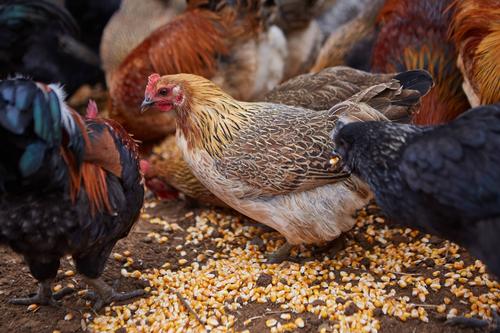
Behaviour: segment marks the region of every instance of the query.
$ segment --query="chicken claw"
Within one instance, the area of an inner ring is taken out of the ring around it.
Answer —
[[[497,312],[493,310],[493,321],[484,320],[475,318],[468,318],[459,316],[451,318],[445,321],[446,325],[455,326],[461,326],[471,328],[483,328],[481,329],[488,328],[491,324],[493,327],[492,333],[500,333],[500,318]]]
[[[91,279],[87,278],[86,282],[95,289],[98,293],[88,292],[87,297],[95,299],[95,302],[93,307],[95,311],[100,310],[103,306],[112,302],[123,301],[144,295],[145,291],[143,289],[139,289],[128,292],[117,292],[114,288],[110,286],[106,283],[100,278],[95,279]]]
[[[10,299],[9,302],[16,305],[26,305],[35,304],[44,305],[61,306],[59,300],[75,291],[73,288],[68,287],[64,288],[57,292],[53,294],[51,287],[51,281],[44,281],[39,283],[39,287],[37,293],[33,296],[29,297],[17,298]]]
[[[293,246],[289,243],[287,242],[279,248],[278,249],[267,256],[267,262],[271,264],[276,263],[280,263],[282,262],[290,259],[290,252]]]

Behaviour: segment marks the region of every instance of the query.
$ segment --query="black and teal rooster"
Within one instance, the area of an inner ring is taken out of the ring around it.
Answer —
[[[81,117],[64,103],[64,93],[58,85],[46,85],[22,78],[0,81],[0,148],[0,244],[8,244],[12,249],[23,256],[32,274],[39,282],[39,290],[34,297],[12,299],[13,304],[55,304],[68,290],[52,294],[51,283],[56,276],[61,257],[70,254],[75,262],[77,271],[83,275],[87,283],[97,290],[96,309],[111,301],[128,299],[142,294],[142,290],[125,293],[117,293],[100,278],[111,251],[118,240],[126,236],[137,219],[143,203],[144,191],[139,166],[136,144],[118,123],[96,117],[97,111],[95,104],[90,104],[87,120]]]
[[[85,83],[94,84],[103,80],[103,76],[98,55],[79,40],[79,27],[69,12],[63,7],[49,0],[5,0],[0,2],[0,79],[16,74],[26,75],[37,81],[46,83],[59,82],[65,86],[65,91],[71,94]],[[83,31],[87,27],[82,27]]]

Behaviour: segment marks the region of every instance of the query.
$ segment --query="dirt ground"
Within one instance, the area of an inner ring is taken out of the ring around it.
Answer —
[[[52,332],[56,330],[62,332],[84,332],[93,318],[97,316],[77,293],[65,298],[62,307],[46,306],[28,310],[26,306],[16,306],[8,303],[8,299],[15,296],[23,296],[35,291],[36,285],[21,257],[5,247],[0,247],[0,332]],[[185,230],[195,223],[195,216],[201,212],[201,208],[189,209],[185,208],[183,203],[159,203],[154,207],[146,208],[148,214],[169,221],[176,221],[184,230],[171,230],[167,232],[163,226],[153,223],[148,219],[141,219],[127,238],[120,241],[113,252],[122,254],[130,250],[133,263],[125,269],[129,271],[138,270],[142,272],[161,267],[166,263],[170,263],[170,269],[174,271],[178,269],[180,254],[173,249],[184,242]],[[405,322],[384,314],[380,311],[374,312],[381,325],[379,331],[384,333],[419,332],[482,332],[487,330],[451,327],[444,324],[445,316],[434,311],[429,311],[429,322],[426,323],[416,319],[409,319]],[[272,303],[262,304],[251,301],[232,313],[236,316],[235,331],[249,330],[251,332],[270,332],[265,321],[281,312],[279,305]],[[147,287],[145,283],[140,280],[120,275],[124,261],[110,257],[104,276],[107,283],[113,283],[117,278],[119,290],[124,291]],[[444,296],[450,296],[452,301],[448,308],[454,307],[461,311],[467,311],[469,304],[458,298],[451,296],[450,291],[444,288],[437,292],[429,295],[425,303],[440,304]],[[332,323],[322,319],[311,313],[305,312],[300,315],[306,325],[297,332],[317,332],[322,328],[328,328]],[[77,276],[69,277],[65,276],[65,272],[72,269],[71,260],[63,259],[60,273],[55,284],[67,285],[72,282],[80,291],[86,287]],[[419,275],[427,275],[429,271],[438,269],[431,262],[408,268],[408,274]],[[364,230],[348,233],[348,242],[360,244],[369,252],[374,245],[364,242],[362,234]],[[191,244],[183,258],[189,261],[195,260],[199,249]],[[169,241],[163,244],[151,238],[151,231],[160,235],[167,234]],[[198,248],[218,250],[215,244],[209,241],[198,244]],[[474,262],[467,253],[461,251],[461,259],[466,263]],[[410,295],[408,290],[396,288],[397,296]],[[484,286],[475,286],[470,289],[477,293],[484,292]],[[306,260],[320,259],[325,253],[319,253]],[[392,239],[393,242],[407,242],[407,239]],[[114,333],[125,333],[126,329],[117,329]],[[244,218],[242,224],[254,224]],[[268,228],[262,227],[263,232],[269,232]],[[273,237],[280,238],[277,233],[273,233]],[[358,274],[364,268],[356,268]],[[292,320],[298,315],[292,313]],[[226,214],[236,214],[226,210]],[[435,244],[442,241],[434,239]],[[246,240],[251,243],[256,240]],[[342,256],[341,250],[337,256]]]

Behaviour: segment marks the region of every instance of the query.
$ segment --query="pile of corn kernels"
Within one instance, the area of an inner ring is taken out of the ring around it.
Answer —
[[[179,259],[174,269],[169,262],[160,267],[143,271],[130,270],[131,254],[114,254],[115,259],[124,262],[121,275],[149,281],[148,295],[127,305],[106,307],[104,314],[96,317],[88,325],[94,332],[113,332],[121,328],[129,332],[223,332],[232,331],[249,332],[254,319],[265,320],[265,325],[270,332],[296,331],[308,327],[307,318],[315,317],[323,321],[318,332],[380,332],[380,318],[384,315],[403,321],[414,319],[428,323],[430,316],[440,316],[444,319],[459,316],[489,319],[500,304],[500,285],[486,274],[485,266],[479,261],[465,262],[461,257],[462,250],[455,244],[409,229],[388,226],[381,217],[369,214],[374,208],[369,206],[358,214],[356,226],[347,236],[345,247],[337,253],[314,254],[310,247],[297,248],[293,254],[298,263],[288,261],[280,264],[267,264],[265,254],[281,246],[284,240],[275,232],[267,230],[236,215],[208,210],[202,211],[194,217],[195,225],[188,226],[144,213],[142,218],[150,223],[159,224],[166,230],[183,230],[183,244],[175,246]],[[245,309],[253,304],[264,304],[270,310],[260,316],[245,318]],[[169,237],[156,233],[146,235],[160,247],[169,243]],[[198,252],[189,254],[194,245]],[[414,267],[426,267],[417,272]]]

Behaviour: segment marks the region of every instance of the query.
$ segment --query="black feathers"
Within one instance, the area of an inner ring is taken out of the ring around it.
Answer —
[[[99,59],[96,53],[91,50],[79,41],[79,29],[71,14],[62,7],[48,0],[7,0],[0,3],[0,79],[17,74],[27,75],[37,81],[47,83],[60,82],[65,85],[66,91],[71,94],[84,83],[95,83],[103,79],[103,74],[99,67]]]
[[[433,80],[431,75],[427,71],[423,70],[411,70],[400,73],[393,78],[397,80],[402,84],[404,89],[415,90],[419,91],[422,96],[426,95],[433,86]],[[413,99],[402,101],[401,105],[408,106],[415,105],[418,101],[420,97],[416,97]]]
[[[5,173],[10,175],[10,181],[18,182],[21,178],[24,185],[42,185],[38,182],[44,177],[50,176],[50,180],[61,179],[62,175],[52,174],[62,168],[55,168],[54,163],[63,165],[64,161],[60,154],[59,148],[63,143],[63,136],[69,138],[65,144],[77,160],[82,160],[84,143],[83,136],[68,110],[63,110],[64,101],[60,101],[54,89],[59,89],[55,86],[51,87],[20,78],[9,80],[0,81],[0,138],[4,144],[0,150],[3,157],[1,163]],[[5,177],[0,182],[6,185],[8,181]],[[40,170],[42,165],[46,166],[46,170]]]
[[[486,263],[495,274],[500,274],[500,257],[491,255],[490,251],[497,251],[497,239],[500,235],[500,103],[471,109],[449,124],[435,127],[420,127],[379,122],[353,123],[345,125],[335,136],[338,152],[347,164],[358,174],[369,183],[375,193],[376,200],[386,214],[396,222],[433,232],[462,244]]]
[[[0,82],[0,156],[0,244],[6,244],[24,257],[33,276],[39,280],[41,288],[50,288],[49,281],[55,278],[61,257],[68,254],[72,255],[79,273],[90,279],[96,279],[102,274],[107,259],[116,242],[126,236],[138,217],[143,201],[144,193],[135,144],[122,129],[101,119],[90,119],[85,122],[78,114],[68,108],[62,99],[64,94],[58,86],[36,83],[26,79],[13,79]],[[47,304],[51,301],[45,292],[30,298],[17,300],[18,304],[33,303]],[[114,293],[104,287],[97,292],[108,295]],[[112,301],[109,297],[102,300],[108,302]],[[94,152],[94,159],[87,158]]]

